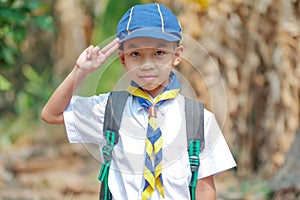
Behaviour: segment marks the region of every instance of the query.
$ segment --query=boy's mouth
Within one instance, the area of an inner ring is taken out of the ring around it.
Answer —
[[[152,81],[158,76],[155,75],[142,75],[144,76],[140,76],[140,80],[141,79],[147,82]]]

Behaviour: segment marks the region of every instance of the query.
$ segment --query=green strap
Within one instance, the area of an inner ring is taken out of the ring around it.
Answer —
[[[106,144],[102,149],[103,157],[104,161],[102,162],[102,166],[99,173],[98,179],[102,182],[101,185],[101,190],[100,199],[107,200],[113,199],[112,198],[112,196],[109,190],[108,185],[108,180],[109,170],[112,158],[112,150],[114,146],[116,138],[116,133],[108,130],[106,132]]]
[[[192,175],[191,180],[189,185],[190,191],[191,200],[195,200],[196,198],[195,190],[196,188],[198,177],[198,171],[200,163],[199,157],[200,153],[200,140],[192,140],[190,141],[189,150],[189,159]]]
[[[102,148],[102,152],[104,161],[102,162],[102,166],[99,174],[98,179],[102,182],[100,192],[100,200],[108,200],[112,199],[112,195],[109,190],[108,183],[108,178],[109,170],[112,158],[112,150],[114,146],[118,141],[118,134],[122,117],[123,111],[129,95],[128,91],[112,91],[109,96],[107,102],[105,110],[105,116],[103,126],[103,133],[106,140],[106,145]]]

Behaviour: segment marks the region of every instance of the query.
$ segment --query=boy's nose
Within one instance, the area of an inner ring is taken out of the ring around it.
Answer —
[[[153,69],[154,65],[154,64],[150,58],[145,58],[143,64],[141,66],[141,70],[148,70]]]
[[[145,64],[141,65],[141,70],[148,70],[153,69],[153,65],[155,64],[152,63],[143,63]]]

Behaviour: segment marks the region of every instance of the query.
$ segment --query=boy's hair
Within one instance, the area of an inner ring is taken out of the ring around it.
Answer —
[[[163,5],[155,3],[151,3],[149,4],[137,5],[130,8],[123,16],[119,22],[117,29],[117,35],[116,37],[120,38],[120,43],[133,38],[142,37],[148,37],[152,38],[161,39],[172,42],[180,42],[182,38],[182,29],[175,15]]]

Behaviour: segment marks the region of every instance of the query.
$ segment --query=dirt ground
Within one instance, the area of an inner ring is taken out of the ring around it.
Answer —
[[[97,178],[100,167],[100,162],[91,155],[84,145],[80,144],[69,144],[63,130],[59,127],[52,129],[52,133],[44,130],[40,131],[39,135],[31,136],[20,141],[14,145],[0,151],[0,200],[47,200],[58,199],[75,200],[98,199],[99,190],[100,184]],[[253,199],[257,200],[262,199],[266,198],[258,194],[252,195],[251,198],[247,198],[236,190],[240,183],[234,174],[234,170],[230,170],[216,176],[215,180],[218,193],[218,200],[227,199]],[[50,138],[48,134],[52,134]]]

